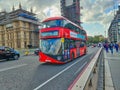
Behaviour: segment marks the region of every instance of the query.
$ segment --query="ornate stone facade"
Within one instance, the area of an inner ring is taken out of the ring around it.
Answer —
[[[39,24],[38,20],[35,18],[35,14],[34,14],[31,9],[31,12],[30,12],[22,9],[21,5],[19,5],[19,9],[15,10],[13,7],[13,11],[8,13],[8,12],[5,11],[1,12],[0,13],[0,46],[8,46],[14,48],[26,48],[29,46],[27,45],[32,45],[34,47],[38,47],[39,45],[39,32],[38,28]]]
[[[118,6],[118,11],[117,11],[115,16],[110,25],[110,26],[108,30],[108,38],[109,42],[115,42],[120,43],[120,6]]]

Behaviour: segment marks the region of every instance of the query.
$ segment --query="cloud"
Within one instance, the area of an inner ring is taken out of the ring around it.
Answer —
[[[27,0],[0,0],[0,9],[1,11],[5,10],[9,12],[12,10],[13,4],[16,10],[17,9],[19,8],[19,3],[21,3],[23,8],[27,9],[26,5],[25,5],[27,2]]]
[[[50,17],[60,15],[59,9],[54,6],[49,7],[45,8],[43,12],[44,12],[47,17]]]
[[[81,18],[82,18],[82,23],[83,21],[84,28],[86,28],[90,35],[92,34],[93,36],[93,33],[90,33],[91,31],[96,33],[99,32],[103,35],[104,35],[104,31],[107,31],[112,20],[113,20],[114,14],[113,9],[112,9],[114,4],[113,0],[88,0],[84,1],[86,0],[81,0],[81,5],[83,6],[83,10],[81,10],[81,11],[83,15]],[[89,29],[87,25],[91,25],[91,26]],[[108,9],[110,9],[107,13],[106,10]],[[97,25],[97,29],[96,27]]]
[[[52,6],[56,4],[59,4],[59,0],[27,0],[28,3],[27,4],[31,6],[39,8],[37,9],[40,10],[46,7]]]
[[[90,22],[94,23],[99,22],[102,24],[103,24],[110,23],[106,21],[108,21],[111,20],[112,19],[113,15],[108,13],[105,13],[105,10],[113,6],[113,4],[112,0],[95,0],[94,2],[89,0],[87,1],[89,2],[85,1],[87,2],[83,1],[82,0],[82,5],[84,9],[82,11],[83,16],[82,17],[83,22],[92,23]],[[110,19],[110,17],[109,20],[108,19],[107,17],[106,19],[106,16],[109,17],[109,16],[112,18]]]
[[[114,17],[114,4],[117,3],[115,4],[119,3],[115,1],[114,3],[113,1],[115,0],[81,0],[81,6],[83,6],[83,10],[81,10],[81,12],[83,16],[81,16],[81,17],[83,24],[82,24],[90,36],[91,35],[96,35],[94,34],[99,32],[99,34],[104,35],[105,35],[104,32],[107,31],[110,25],[110,24]],[[91,32],[96,32],[94,33]]]
[[[37,16],[41,18],[41,20],[42,20],[47,17],[52,16],[56,16],[60,15],[60,1],[58,0],[28,0],[28,4],[27,7],[33,7],[34,10],[33,11],[39,15]]]
[[[85,23],[84,28],[85,28],[90,32],[94,30],[95,30],[96,33],[98,31],[96,24],[97,26],[98,24],[99,29],[101,26],[102,28],[98,30],[101,30],[101,32],[103,32],[108,29],[109,26],[112,20],[114,15],[113,8],[114,4],[117,3],[117,4],[120,3],[120,0],[80,0],[81,2],[81,6],[84,8],[81,10],[81,14],[84,16],[81,16],[81,21],[82,21],[84,25]],[[40,20],[42,20],[50,16],[59,16],[61,12],[60,4],[60,0],[0,0],[0,10],[2,10],[6,9],[6,11],[11,11],[14,4],[16,10],[17,9],[19,8],[19,3],[21,3],[23,8],[29,11],[30,11],[31,7],[33,8],[33,12],[36,13],[38,18],[40,18]],[[88,26],[89,24],[89,28],[87,28]],[[90,26],[91,24],[91,28]]]
[[[37,14],[37,17],[41,18],[42,19],[43,19],[50,16],[56,16],[60,15],[61,10],[60,9],[60,0],[10,0],[12,1],[6,0],[1,0],[0,3],[0,9],[2,10],[6,9],[8,11],[12,10],[12,6],[14,5],[16,9],[19,7],[19,3],[21,3],[23,8],[30,11],[31,6],[33,8],[33,12]],[[94,23],[98,22],[102,24],[110,23],[109,22],[111,19],[112,21],[112,14],[106,13],[105,14],[105,10],[113,6],[113,0],[81,0],[81,7],[82,5],[84,9],[82,10],[81,11],[83,15],[81,18],[82,20],[82,22],[87,23]],[[108,21],[108,17],[110,17],[109,19]],[[120,1],[120,0],[118,0],[116,1]],[[4,2],[9,2],[7,3]]]
[[[22,7],[23,8],[29,11],[30,11],[31,8],[33,8],[33,12],[37,14],[37,18],[38,16],[41,20],[47,17],[48,17],[46,13],[49,13],[44,11],[49,8],[50,9],[51,9],[50,13],[51,15],[49,16],[53,16],[58,15],[56,16],[60,15],[60,1],[58,0],[1,0],[0,3],[0,9],[1,11],[5,10],[10,12],[12,10],[13,4],[16,10],[17,9],[19,8],[19,3],[21,3]],[[6,2],[8,3],[5,3]]]

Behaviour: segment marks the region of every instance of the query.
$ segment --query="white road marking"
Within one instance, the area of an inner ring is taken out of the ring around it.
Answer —
[[[95,56],[93,55],[95,54],[91,55],[90,59],[91,59]]]
[[[75,75],[87,64],[87,60],[75,73],[74,75]]]
[[[6,71],[12,69],[18,68],[24,66],[28,65],[26,64],[20,64],[22,65],[17,65],[12,67],[0,69],[0,72]]]
[[[39,89],[52,80],[67,70],[80,61],[84,58],[88,56],[86,55],[87,56],[83,57],[79,60],[74,63],[63,70],[52,77],[40,85],[33,90],[38,90]]]

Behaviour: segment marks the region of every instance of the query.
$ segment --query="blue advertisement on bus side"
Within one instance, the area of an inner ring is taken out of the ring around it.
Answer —
[[[85,40],[85,36],[83,35],[77,34],[77,38],[79,38]]]
[[[70,32],[70,37],[79,38],[85,40],[85,36],[80,34],[78,34],[74,32]]]

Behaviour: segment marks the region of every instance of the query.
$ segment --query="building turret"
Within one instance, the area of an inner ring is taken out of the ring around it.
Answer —
[[[15,9],[13,4],[13,6],[12,11],[16,10]]]
[[[21,3],[19,3],[19,9],[22,9]]]
[[[33,13],[33,10],[31,6],[31,11],[30,9],[31,13]]]
[[[120,4],[118,7],[118,8],[120,12]]]
[[[119,4],[117,14],[120,14],[120,6]]]

